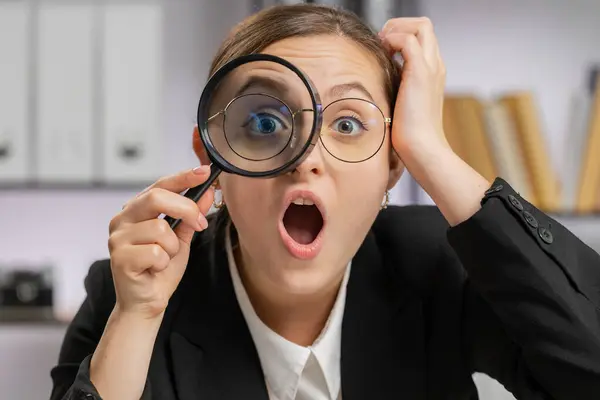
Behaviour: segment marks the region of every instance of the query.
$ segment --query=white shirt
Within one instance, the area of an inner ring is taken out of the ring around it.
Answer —
[[[334,305],[324,329],[312,346],[307,347],[301,346],[289,341],[272,330],[261,321],[254,310],[240,277],[234,258],[229,229],[227,229],[226,246],[230,271],[236,296],[257,350],[271,400],[295,400],[301,380],[310,379],[310,385],[303,384],[303,389],[311,399],[341,400],[341,374],[340,370],[341,348],[341,329],[346,297],[346,288],[350,272],[351,262],[348,265]],[[307,372],[303,378],[302,373],[307,366]]]

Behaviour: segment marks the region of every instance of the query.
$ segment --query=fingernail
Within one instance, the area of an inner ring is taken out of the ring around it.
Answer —
[[[205,216],[201,213],[200,213],[197,220],[198,224],[199,230],[205,230],[208,226],[208,222]]]
[[[193,173],[197,175],[202,175],[208,173],[210,170],[210,168],[204,164],[193,169]]]

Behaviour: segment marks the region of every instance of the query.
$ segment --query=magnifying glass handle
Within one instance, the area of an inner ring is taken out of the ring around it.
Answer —
[[[210,175],[208,179],[202,184],[192,188],[188,189],[184,196],[191,199],[192,201],[197,202],[201,197],[210,187],[222,171],[213,163],[210,167]],[[181,219],[175,219],[169,216],[165,216],[164,220],[165,219],[169,224],[172,229],[174,229],[181,223]]]

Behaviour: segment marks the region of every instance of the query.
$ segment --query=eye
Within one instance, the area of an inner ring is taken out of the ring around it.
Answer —
[[[257,135],[270,135],[275,134],[282,130],[287,130],[287,125],[277,116],[267,112],[261,112],[259,113],[252,113],[247,120],[242,126],[248,128],[249,133]]]
[[[332,125],[332,129],[336,132],[340,133],[344,135],[356,135],[361,133],[365,128],[364,124],[356,117],[341,117],[334,121]]]

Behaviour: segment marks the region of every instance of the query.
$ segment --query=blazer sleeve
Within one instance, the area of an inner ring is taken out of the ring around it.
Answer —
[[[104,328],[115,302],[114,290],[112,283],[109,260],[95,262],[91,267],[85,280],[86,297],[68,328],[60,351],[58,363],[51,371],[53,385],[50,400],[75,400],[84,399],[89,400],[101,398],[95,389],[89,378],[89,366],[91,357],[97,346],[103,333]]]
[[[519,399],[537,399],[584,400],[600,398],[600,256],[557,222],[534,207],[522,198],[503,179],[497,179],[482,200],[482,207],[473,217],[448,230],[448,240],[468,276],[464,291],[463,327],[465,352],[472,370],[488,374],[500,382]]]

